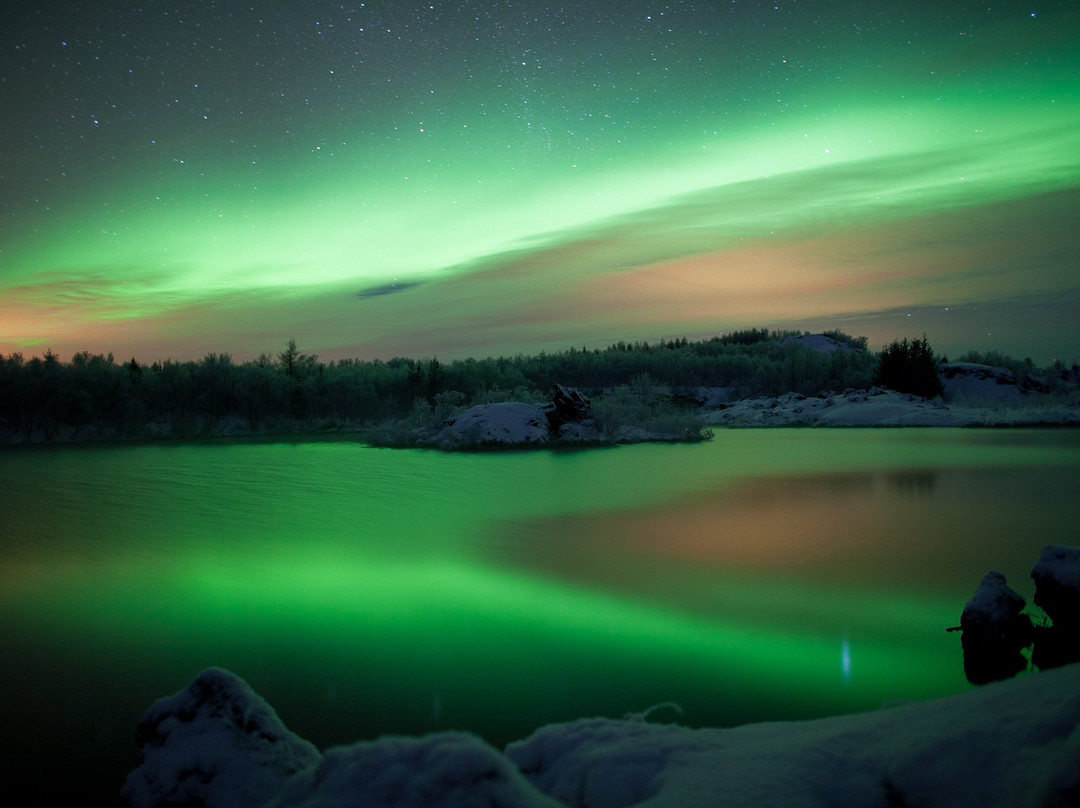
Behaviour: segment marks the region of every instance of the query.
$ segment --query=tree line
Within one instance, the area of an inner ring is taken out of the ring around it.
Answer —
[[[572,348],[559,352],[440,362],[437,358],[321,361],[290,340],[281,352],[238,363],[228,353],[209,353],[199,361],[116,361],[115,356],[80,352],[64,363],[52,351],[26,360],[20,352],[0,356],[0,428],[22,440],[140,437],[156,434],[187,437],[220,434],[226,422],[252,433],[304,428],[367,427],[393,420],[442,418],[460,407],[506,400],[531,402],[544,399],[555,383],[577,388],[600,399],[608,392],[646,387],[664,391],[674,400],[692,401],[695,387],[727,388],[731,398],[781,395],[789,391],[809,395],[881,383],[900,389],[881,374],[883,355],[894,368],[913,363],[919,367],[911,377],[925,381],[938,361],[924,340],[897,344],[879,354],[866,350],[866,340],[835,331],[826,334],[851,349],[821,353],[796,340],[803,332],[750,329],[699,341],[619,342],[602,349]]]
[[[52,352],[26,359],[20,352],[0,356],[0,426],[24,440],[51,440],[63,431],[73,438],[143,436],[158,426],[168,434],[186,436],[216,433],[227,419],[237,420],[250,432],[272,431],[286,422],[346,424],[362,427],[417,414],[422,410],[439,415],[452,408],[503,400],[541,400],[555,383],[581,388],[594,395],[644,379],[677,392],[698,387],[729,387],[735,395],[771,395],[865,386],[871,379],[875,359],[862,350],[821,354],[788,339],[801,333],[751,329],[700,341],[619,342],[604,349],[572,348],[559,352],[440,362],[437,358],[413,359],[320,361],[316,355],[302,352],[294,339],[275,355],[263,354],[251,361],[235,362],[228,353],[209,353],[199,361],[116,361],[115,356],[80,352],[64,363]],[[861,349],[866,344],[838,332],[832,335]]]

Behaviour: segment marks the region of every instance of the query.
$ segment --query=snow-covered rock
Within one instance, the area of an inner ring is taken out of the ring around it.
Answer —
[[[1039,558],[1031,572],[1036,587],[1034,600],[1058,626],[1080,627],[1080,548],[1054,545],[1047,545],[1042,550]]]
[[[586,422],[591,416],[591,402],[589,398],[577,389],[554,384],[551,393],[551,402],[545,409],[550,428],[554,431],[558,431],[565,424]]]
[[[704,417],[707,423],[744,427],[759,426],[816,425],[839,426],[954,426],[969,423],[966,418],[956,419],[939,400],[929,400],[880,388],[809,397],[790,393],[781,396],[738,401],[707,413]]]
[[[536,786],[569,805],[596,808],[653,808],[715,805],[730,808],[869,806],[918,806],[925,808],[1048,806],[1075,805],[1080,789],[1080,665],[989,685],[974,692],[874,712],[805,722],[756,724],[730,729],[696,729],[640,722],[594,719],[545,727],[527,739],[510,745],[506,753]]]
[[[989,571],[984,576],[971,599],[966,603],[962,611],[960,625],[962,630],[991,634],[997,634],[1003,632],[1011,621],[1021,613],[1026,604],[1024,597],[1008,586],[1005,576],[997,571]]]
[[[552,441],[563,444],[591,444],[601,442],[603,438],[593,417],[591,399],[577,389],[554,384],[551,393],[551,402],[543,408],[547,418]]]
[[[1022,612],[1026,604],[1024,597],[1008,586],[1004,575],[997,571],[989,571],[984,576],[974,594],[965,605],[960,618],[965,672],[971,683],[979,684],[1008,678],[1017,674],[1027,666],[1027,660],[1020,651],[1030,646],[1033,640],[1033,628],[1030,618]]]
[[[445,448],[465,448],[489,445],[516,446],[533,446],[546,444],[549,440],[548,422],[545,413],[537,407],[517,402],[502,402],[490,404],[478,405],[451,416],[444,427],[428,438],[421,440],[425,444]]]
[[[793,341],[820,353],[831,353],[838,351],[845,353],[854,353],[861,350],[850,343],[837,340],[824,334],[805,334],[801,336],[787,338],[785,341]]]
[[[869,391],[832,397],[830,407],[820,415],[819,424],[834,426],[927,426],[948,425],[952,420],[949,412],[945,409],[940,400],[930,400],[881,388],[874,388]]]
[[[392,737],[329,749],[316,767],[295,776],[272,804],[273,808],[472,808],[477,805],[495,808],[557,808],[560,804],[531,785],[509,759],[476,736],[468,733],[441,733],[420,738]]]
[[[1044,547],[1031,573],[1036,588],[1034,602],[1043,609],[1053,623],[1036,627],[1032,661],[1038,668],[1045,669],[1080,662],[1080,548],[1049,545]]]
[[[201,672],[187,688],[152,705],[138,725],[137,737],[141,747],[141,764],[126,777],[121,796],[132,808],[157,808],[161,806],[202,806],[206,808],[256,808],[278,793],[289,777],[318,763],[321,757],[316,747],[287,730],[273,709],[241,679],[228,671],[212,668]]]
[[[963,362],[941,363],[939,373],[944,389],[944,397],[951,401],[974,398],[991,400],[1017,398],[1022,394],[1014,374],[1006,368]]]
[[[1009,426],[1043,424],[1080,424],[1080,408],[1076,404],[1056,403],[1049,397],[1032,394],[1016,400],[1023,402],[1024,406],[1011,405],[994,408],[968,402],[950,403],[940,399],[927,399],[882,388],[869,389],[807,396],[790,393],[775,397],[749,399],[717,404],[715,409],[704,411],[701,416],[707,424],[749,427],[808,425],[813,426],[888,426],[953,427],[994,425]],[[994,400],[983,396],[975,400],[983,403]],[[1006,403],[1013,399],[998,399]]]
[[[443,733],[420,738],[389,737],[331,749],[323,756],[283,728],[271,709],[237,678],[218,669],[202,673],[188,689],[153,705],[141,727],[145,742],[143,764],[129,776],[124,795],[136,806],[211,806],[297,808],[520,806],[594,808],[651,808],[720,805],[728,807],[919,806],[929,808],[1032,806],[1042,808],[1076,805],[1080,787],[1080,665],[1069,665],[948,697],[859,714],[809,721],[754,724],[730,729],[697,729],[646,722],[647,713],[624,720],[593,718],[544,727],[500,752],[468,733]]]

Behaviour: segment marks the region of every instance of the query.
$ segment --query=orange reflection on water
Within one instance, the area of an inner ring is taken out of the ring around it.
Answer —
[[[712,571],[843,585],[965,586],[982,575],[987,555],[1003,564],[1018,551],[1002,546],[1013,543],[1007,517],[998,510],[973,508],[973,497],[983,498],[978,480],[966,482],[963,476],[919,471],[864,475],[822,475],[750,480],[732,489],[700,493],[667,506],[589,516],[572,516],[519,527],[518,560],[570,579],[584,579],[616,585]]]
[[[881,513],[881,502],[873,496],[874,480],[832,479],[815,478],[806,480],[763,481],[740,489],[736,494],[712,495],[674,509],[638,516],[615,528],[621,545],[663,557],[766,569],[802,569],[851,555],[889,519]]]

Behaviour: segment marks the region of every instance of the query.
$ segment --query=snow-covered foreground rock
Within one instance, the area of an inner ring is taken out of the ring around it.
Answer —
[[[142,757],[141,765],[126,778],[122,796],[131,806],[228,806],[261,805],[279,792],[291,775],[315,766],[322,757],[316,748],[287,729],[272,708],[241,679],[225,670],[210,668],[199,674],[184,691],[157,701],[142,718],[137,731]]]
[[[429,806],[433,808],[464,808],[469,805],[495,808],[557,808],[562,804],[535,789],[506,757],[474,735],[448,732],[417,738],[392,737],[329,749],[318,766],[293,778],[286,786],[280,798],[271,804],[276,808],[373,808],[385,806]]]
[[[1027,602],[1020,594],[1008,586],[1004,575],[997,571],[989,571],[984,576],[971,599],[964,605],[959,628],[962,632],[965,672],[969,681],[977,685],[1008,678],[1024,670],[1028,663],[1021,650],[1032,646],[1035,631],[1030,618],[1023,610]]]
[[[1054,545],[1047,545],[1043,549],[1039,558],[1031,572],[1036,588],[1035,600],[1053,621],[1056,627],[1064,626],[1074,630],[1080,623],[1080,548]]]
[[[283,728],[270,707],[233,674],[215,669],[203,672],[188,689],[156,703],[142,722],[143,762],[128,778],[123,794],[133,807],[169,805],[288,808],[357,808],[381,806],[480,806],[615,808],[673,806],[849,806],[863,808],[898,806],[1055,806],[1080,805],[1080,664],[989,685],[969,693],[867,713],[805,722],[756,724],[730,729],[695,729],[630,720],[590,719],[548,726],[501,752],[468,733],[444,733],[418,738],[384,738],[318,752]]]

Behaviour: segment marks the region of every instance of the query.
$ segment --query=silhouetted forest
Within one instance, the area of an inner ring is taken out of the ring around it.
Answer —
[[[920,339],[895,341],[880,353],[874,378],[874,384],[925,398],[932,398],[941,394],[944,388],[939,375],[939,361],[925,338]]]
[[[18,441],[212,435],[367,428],[384,422],[414,419],[419,426],[466,406],[508,400],[528,402],[544,400],[555,383],[578,388],[598,400],[616,391],[640,391],[642,398],[660,391],[670,404],[693,406],[697,388],[726,388],[731,399],[864,388],[880,380],[881,355],[866,350],[866,340],[835,331],[825,334],[851,349],[823,353],[797,341],[802,332],[749,329],[701,341],[620,342],[603,349],[572,348],[556,353],[441,362],[436,358],[321,362],[316,355],[304,353],[293,339],[277,355],[264,354],[252,361],[236,362],[227,354],[209,353],[199,361],[116,361],[113,355],[78,353],[65,363],[50,351],[27,360],[19,353],[0,355],[0,429]],[[914,342],[921,362],[936,362],[925,340]]]
[[[252,361],[234,362],[229,354],[210,353],[198,361],[118,361],[112,356],[82,352],[63,363],[51,351],[26,360],[19,352],[0,357],[0,425],[22,440],[52,440],[61,433],[73,439],[151,436],[156,433],[186,437],[219,434],[229,420],[254,433],[297,428],[297,422],[316,428],[363,427],[394,419],[439,417],[463,406],[509,400],[541,401],[556,382],[602,397],[604,390],[642,384],[669,388],[674,394],[700,387],[732,387],[732,396],[775,395],[790,391],[807,393],[869,385],[877,358],[865,350],[865,341],[836,332],[829,335],[860,350],[823,354],[788,339],[802,333],[750,329],[703,341],[622,342],[597,350],[571,348],[557,353],[440,362],[437,358],[322,362],[291,341],[276,355],[264,354]]]

